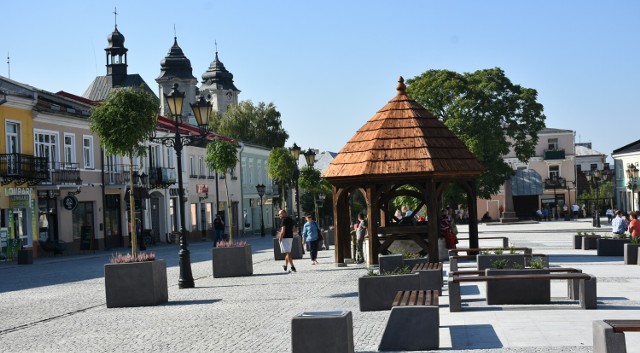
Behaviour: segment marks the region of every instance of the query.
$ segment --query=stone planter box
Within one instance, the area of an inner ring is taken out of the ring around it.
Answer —
[[[387,255],[379,254],[378,260],[379,266],[379,270],[380,274],[387,272],[393,272],[403,268],[404,262],[401,254],[391,254]]]
[[[125,307],[152,306],[168,302],[168,290],[166,264],[165,260],[156,260],[152,261],[118,264],[105,264],[105,282],[106,304],[108,308]]]
[[[416,290],[420,289],[420,278],[418,274],[414,274],[381,276],[366,276],[360,277],[358,282],[359,304],[361,311],[378,311],[391,309],[393,300],[397,292],[401,290]]]
[[[600,236],[584,236],[582,242],[582,249],[585,250],[597,249],[598,244],[596,240],[600,238]]]
[[[482,255],[484,254],[478,254],[476,258],[477,260],[477,270],[484,270],[489,269],[494,267],[493,264],[494,261],[504,259],[508,261],[504,269],[512,269],[514,264],[518,264],[524,268],[525,266],[525,254],[504,254],[500,255],[492,254]]]
[[[328,352],[343,353],[354,353],[353,326],[353,320],[351,311],[329,311],[327,312],[304,312],[292,318],[291,325],[292,353],[324,353]]]
[[[486,287],[487,305],[518,304],[546,304],[550,303],[550,280],[505,280],[503,281],[487,281]],[[523,275],[546,274],[550,273],[548,269],[523,269],[519,270],[513,269],[485,269],[486,276],[493,275]]]
[[[218,247],[212,248],[212,254],[213,276],[215,278],[230,277],[249,276],[253,274],[253,267],[251,245],[244,245],[246,246],[232,247]]]
[[[624,264],[629,265],[637,265],[638,263],[638,253],[639,253],[638,249],[640,246],[640,244],[637,244],[628,243],[624,244]]]
[[[582,240],[584,236],[585,235],[574,235],[574,249],[582,249]]]
[[[630,243],[630,239],[610,239],[599,238],[597,241],[597,256],[624,256],[624,246],[626,243]]]
[[[300,239],[300,237],[294,236],[292,244],[291,254],[294,259],[302,259],[302,245]],[[284,255],[281,251],[279,242],[276,236],[273,240],[273,244],[274,258],[276,260],[284,260]]]
[[[33,264],[33,250],[29,249],[21,249],[23,250],[18,250],[17,259],[17,264],[22,265],[29,264]]]

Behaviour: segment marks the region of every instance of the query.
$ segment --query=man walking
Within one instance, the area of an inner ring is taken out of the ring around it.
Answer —
[[[364,219],[364,216],[361,212],[358,216],[359,224],[356,230],[357,252],[356,263],[360,264],[365,262],[364,257],[363,246],[364,240],[367,236],[367,230],[366,223]]]
[[[296,230],[295,224],[291,218],[287,214],[286,210],[279,210],[278,216],[280,217],[282,226],[278,237],[280,245],[281,251],[285,256],[285,263],[283,266],[285,273],[288,269],[288,265],[292,266],[291,267],[291,271],[296,272],[296,269],[293,263],[293,259],[291,254],[291,250],[293,241],[293,235]]]
[[[215,230],[214,242],[213,247],[216,247],[218,242],[223,240],[223,236],[225,227],[225,223],[224,222],[219,214],[217,214],[214,220],[214,232]]]

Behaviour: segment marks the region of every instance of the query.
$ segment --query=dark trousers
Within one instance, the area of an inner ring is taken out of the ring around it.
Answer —
[[[357,249],[356,262],[358,263],[362,263],[366,260],[364,258],[363,247],[364,241],[364,237],[360,239],[357,239]]]
[[[308,242],[310,249],[310,256],[312,261],[315,261],[317,258],[318,249],[318,245],[319,241],[317,240],[313,241]]]

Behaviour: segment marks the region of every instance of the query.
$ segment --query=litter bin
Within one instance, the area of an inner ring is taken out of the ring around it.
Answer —
[[[292,328],[291,332],[292,342],[292,353],[324,353],[328,352],[337,353],[354,353],[353,328],[353,321],[351,311],[326,311],[324,312],[304,312],[292,318]]]

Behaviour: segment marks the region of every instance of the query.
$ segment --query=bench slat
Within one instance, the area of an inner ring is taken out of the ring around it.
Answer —
[[[619,333],[627,331],[636,331],[636,332],[640,331],[640,320],[603,320],[613,328],[614,332]]]
[[[437,290],[414,290],[412,291],[398,291],[392,304],[392,306],[438,306],[438,294]]]
[[[566,279],[588,279],[592,277],[588,274],[582,273],[554,273],[552,274],[522,275],[502,275],[480,276],[454,276],[450,277],[450,281],[459,283],[460,282],[473,282],[501,280],[543,280]]]
[[[392,306],[396,306],[400,305],[400,302],[403,295],[403,293],[402,291],[398,291],[396,295],[392,304]]]
[[[417,291],[410,291],[410,297],[408,305],[412,306],[418,304],[416,303],[417,295]]]

